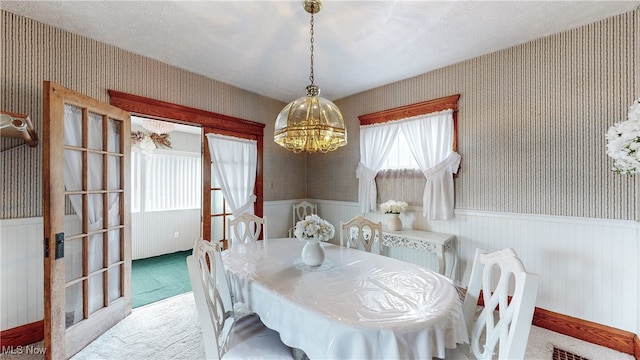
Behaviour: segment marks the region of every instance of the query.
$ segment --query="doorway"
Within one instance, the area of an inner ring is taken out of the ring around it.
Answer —
[[[185,260],[190,253],[196,239],[200,237],[201,219],[201,127],[176,124],[132,115],[132,154],[131,171],[132,189],[131,202],[132,218],[132,307],[135,308],[186,292],[191,291]]]

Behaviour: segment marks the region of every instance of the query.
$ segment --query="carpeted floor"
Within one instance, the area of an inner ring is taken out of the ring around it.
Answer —
[[[134,309],[130,315],[86,347],[71,359],[76,360],[119,359],[133,360],[152,359],[158,360],[163,359],[204,359],[204,345],[197,312],[192,292],[189,292]]]
[[[192,293],[188,293],[135,309],[132,314],[80,352],[71,360],[116,359],[204,359],[204,347],[194,300]],[[589,359],[634,360],[633,356],[582,341],[541,328],[532,325],[525,359],[540,360],[552,360],[555,347]]]
[[[134,309],[130,315],[82,350],[71,360],[97,360],[124,359],[128,360],[157,359],[179,359],[192,360],[204,358],[204,346],[193,294],[190,292]],[[552,360],[555,347],[588,359],[634,360],[633,356],[585,342],[538,327],[532,326],[525,359],[540,360]],[[0,360],[41,360],[43,355],[10,355],[0,354]],[[33,348],[42,349],[42,342],[27,346]]]
[[[190,281],[186,264],[186,257],[192,253],[192,250],[188,250],[142,259],[132,261],[132,309],[177,295],[191,291]]]

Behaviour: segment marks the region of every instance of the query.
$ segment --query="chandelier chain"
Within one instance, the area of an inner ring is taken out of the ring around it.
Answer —
[[[314,8],[313,10],[314,5],[312,4],[311,3],[311,8],[310,33],[311,37],[310,38],[310,77],[309,75],[310,84],[313,85],[314,83],[314,28]]]

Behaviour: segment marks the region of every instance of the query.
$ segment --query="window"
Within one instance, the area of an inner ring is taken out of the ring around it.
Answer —
[[[420,169],[412,154],[406,139],[402,131],[400,131],[394,143],[391,148],[389,153],[380,170],[416,169]]]
[[[427,180],[423,194],[423,215],[428,219],[447,219],[453,217],[453,176],[458,170],[461,156],[457,152],[456,122],[457,118],[457,104],[460,94],[360,116],[360,162],[356,171],[358,182],[359,206],[362,213],[377,210],[377,194],[376,175],[382,170],[388,170],[418,168]],[[402,178],[416,171],[400,172]]]
[[[160,150],[156,150],[152,155],[148,156],[136,151],[132,151],[131,171],[132,187],[132,212],[149,211],[162,211],[192,209],[197,209],[201,207],[201,163],[200,154],[194,153]]]
[[[211,169],[210,210],[210,217],[211,225],[210,240],[216,242],[225,241],[228,239],[227,230],[227,224],[230,219],[232,219],[232,212],[227,203],[223,195],[219,179],[215,175],[213,169]]]

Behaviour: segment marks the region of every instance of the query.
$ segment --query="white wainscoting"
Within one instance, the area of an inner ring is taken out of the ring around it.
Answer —
[[[200,235],[201,225],[200,221],[201,215],[201,209],[190,209],[188,210],[165,211],[138,213],[132,213],[132,224],[131,228],[132,238],[132,258],[133,260],[186,250],[192,249],[195,241]],[[174,236],[177,231],[178,237]]]
[[[639,334],[640,302],[640,261],[640,227],[638,222],[615,220],[470,211],[457,210],[455,219],[447,221],[425,221],[421,214],[421,209],[413,209],[402,216],[407,224],[418,229],[455,234],[460,280],[464,284],[468,283],[475,248],[494,250],[510,247],[516,251],[529,271],[541,276],[536,306],[548,310]]]
[[[640,334],[640,227],[638,222],[630,221],[468,211],[457,210],[454,220],[428,222],[423,219],[418,208],[412,208],[401,216],[406,226],[418,229],[455,234],[458,259],[457,280],[467,284],[473,254],[477,247],[493,250],[508,247],[514,248],[530,272],[537,273],[541,280],[536,306],[544,309]],[[0,226],[0,331],[43,319],[43,284],[42,243],[43,229],[42,218],[1,220]],[[267,237],[286,237],[291,221],[291,205],[299,200],[264,202],[264,213],[268,220]],[[311,200],[318,203],[318,214],[339,228],[339,223],[360,214],[356,203],[320,200]],[[405,253],[389,253],[393,257],[435,268],[434,257],[409,251]],[[185,236],[184,246],[188,249],[197,235],[188,235],[187,228],[177,227],[168,230],[171,238],[176,230]],[[370,213],[369,218],[384,220],[384,214]],[[170,244],[172,239],[165,238],[163,242]]]
[[[0,221],[0,331],[41,320],[44,318],[43,267],[43,220],[40,216],[36,218],[8,219]]]
[[[0,221],[0,331],[42,320],[44,315],[43,302],[44,281],[43,260],[43,217],[6,219]],[[166,212],[153,212],[144,214],[136,213],[132,214],[132,258],[137,259],[191,249],[200,232],[200,209]],[[77,216],[67,216],[66,231],[77,226]],[[178,239],[174,238],[175,232],[179,233]]]
[[[267,238],[274,238],[287,237],[289,228],[291,227],[292,219],[292,204],[299,202],[299,200],[284,200],[280,201],[272,201],[264,202],[263,207],[263,217],[267,220],[266,233]]]

